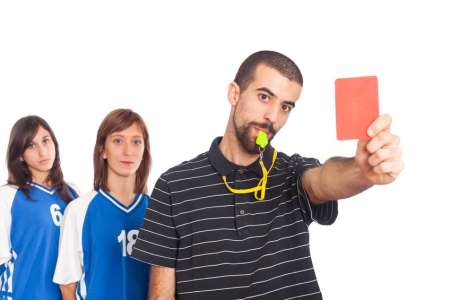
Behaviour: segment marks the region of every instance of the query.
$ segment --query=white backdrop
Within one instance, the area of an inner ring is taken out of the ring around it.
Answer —
[[[132,108],[143,116],[149,126],[154,163],[150,180],[151,188],[161,172],[208,149],[212,139],[223,133],[229,111],[226,95],[227,87],[241,62],[252,52],[264,49],[276,50],[289,56],[297,62],[305,78],[304,91],[287,124],[274,141],[275,147],[289,154],[296,152],[324,160],[331,156],[352,156],[357,143],[337,141],[335,137],[334,98],[334,81],[337,77],[375,75],[379,77],[380,111],[394,116],[393,130],[401,136],[406,167],[399,180],[390,186],[376,187],[356,197],[341,202],[339,218],[332,227],[311,226],[312,255],[324,299],[450,299],[449,219],[450,199],[448,194],[449,144],[448,140],[450,47],[448,43],[449,11],[437,1],[413,1],[382,3],[375,1],[227,1],[41,1],[1,1],[0,8],[0,156],[4,158],[10,129],[17,119],[28,114],[37,114],[47,119],[59,139],[65,177],[87,193],[92,183],[92,152],[96,131],[106,112],[119,107]],[[0,180],[6,179],[6,167],[1,167]]]

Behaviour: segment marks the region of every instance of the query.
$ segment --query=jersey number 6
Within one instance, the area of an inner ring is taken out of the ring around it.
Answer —
[[[62,219],[63,215],[62,215],[60,206],[57,204],[52,204],[50,207],[50,211],[53,222],[56,226],[60,226],[61,224]]]

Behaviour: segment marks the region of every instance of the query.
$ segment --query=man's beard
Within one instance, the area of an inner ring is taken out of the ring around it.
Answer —
[[[259,154],[260,152],[259,146],[256,143],[256,138],[252,138],[250,134],[252,127],[257,127],[263,129],[268,132],[268,136],[269,144],[273,137],[275,136],[276,132],[273,127],[273,124],[269,123],[263,123],[251,122],[247,124],[238,127],[234,118],[234,123],[236,132],[236,136],[238,140],[244,149],[248,152],[252,154]]]

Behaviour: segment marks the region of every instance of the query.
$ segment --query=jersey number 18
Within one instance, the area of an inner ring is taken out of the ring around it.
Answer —
[[[128,255],[131,255],[133,245],[135,244],[138,234],[138,230],[134,229],[129,231],[127,235],[126,230],[122,230],[117,238],[119,243],[122,243],[122,256],[124,257]]]

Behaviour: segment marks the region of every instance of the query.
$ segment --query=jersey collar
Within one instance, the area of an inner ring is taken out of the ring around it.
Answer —
[[[142,193],[136,194],[136,195],[132,203],[128,206],[123,205],[122,203],[113,196],[107,192],[100,188],[99,193],[101,194],[114,205],[121,210],[127,213],[131,212],[133,209],[137,207],[141,200],[143,195]]]
[[[57,188],[52,188],[50,189],[42,185],[32,182],[29,183],[30,186],[38,189],[50,195],[53,195],[55,193],[56,189]]]

